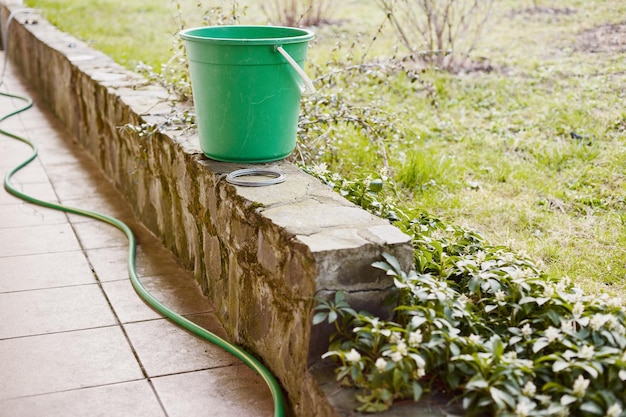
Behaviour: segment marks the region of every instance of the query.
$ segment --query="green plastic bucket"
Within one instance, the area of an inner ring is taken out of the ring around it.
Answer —
[[[187,29],[180,32],[180,37],[184,40],[190,65],[191,80],[201,149],[210,158],[221,161],[255,163],[279,160],[288,156],[295,148],[300,99],[304,87],[313,89],[312,84],[302,70],[306,57],[308,42],[315,36],[311,31],[296,28],[264,26],[214,26]]]

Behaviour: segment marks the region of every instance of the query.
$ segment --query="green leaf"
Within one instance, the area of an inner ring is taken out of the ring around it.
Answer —
[[[315,314],[315,316],[313,318],[313,325],[316,325],[321,323],[325,321],[328,314],[327,312],[322,312]]]
[[[592,401],[587,401],[581,405],[580,410],[594,415],[601,415],[601,416],[605,414],[603,408],[599,405]]]
[[[376,193],[380,192],[383,188],[383,183],[382,179],[375,179],[371,181],[369,185],[369,190],[375,193]]]
[[[594,379],[597,379],[599,374],[598,370],[594,367],[590,365],[586,364],[582,364],[581,367],[582,368]]]
[[[549,317],[552,322],[554,326],[560,326],[561,322],[561,317],[559,313],[554,310],[548,310],[547,312],[547,316]]]
[[[533,353],[537,353],[538,352],[544,348],[549,345],[549,343],[546,338],[540,338],[534,343],[533,348]]]
[[[328,314],[328,319],[329,323],[333,323],[337,320],[338,316],[336,311],[330,311]]]
[[[383,261],[379,261],[372,263],[372,267],[374,267],[385,271],[388,272],[389,275],[395,275],[395,274],[392,270],[389,264]]]
[[[403,379],[403,372],[397,368],[393,370],[393,381],[392,386],[393,384],[394,389],[399,389],[402,383]]]
[[[502,339],[497,335],[495,335],[490,338],[489,342],[492,353],[497,357],[503,356],[505,345],[502,341]]]
[[[412,384],[413,390],[413,399],[415,402],[419,401],[423,393],[423,389],[421,385],[417,382],[415,380]]]
[[[375,413],[384,411],[388,409],[390,407],[387,404],[378,402],[374,403],[370,402],[366,402],[366,403],[359,407],[357,410],[361,412]]]
[[[466,384],[466,388],[469,389],[483,389],[488,387],[488,382],[482,378],[483,377],[477,375],[470,381]]]
[[[489,390],[492,398],[501,409],[506,409],[505,403],[507,405],[512,409],[516,407],[515,400],[511,395],[504,391],[494,387],[492,387]]]
[[[383,253],[382,255],[389,265],[394,268],[395,271],[398,272],[402,271],[402,269],[397,259],[393,256],[387,253]]]
[[[578,399],[577,397],[567,394],[566,394],[561,397],[560,403],[565,406],[573,403],[577,401]]]
[[[489,313],[494,310],[499,306],[495,305],[488,305],[484,308],[485,312],[485,313]]]
[[[552,367],[552,371],[556,373],[560,372],[570,366],[570,363],[566,361],[560,360],[558,360],[554,362]]]
[[[544,297],[540,297],[536,298],[536,303],[540,306],[541,306],[550,300],[550,298]]]
[[[524,297],[517,303],[521,305],[528,303],[534,302],[537,300],[533,297],[529,297],[527,296],[528,297]]]

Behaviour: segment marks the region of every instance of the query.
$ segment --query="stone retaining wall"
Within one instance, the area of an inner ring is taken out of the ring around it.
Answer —
[[[168,129],[165,124],[174,108],[165,89],[150,84],[141,76],[125,69],[103,54],[90,48],[83,42],[61,32],[37,15],[19,14],[10,28],[8,55],[39,96],[99,163],[102,170],[126,196],[140,220],[164,242],[194,274],[206,295],[212,300],[231,339],[259,356],[280,381],[288,395],[290,409],[295,416],[338,416],[309,370],[328,345],[328,328],[311,325],[315,296],[327,296],[340,289],[346,291],[353,306],[376,310],[392,284],[386,275],[370,266],[385,252],[394,254],[407,269],[412,263],[412,252],[408,237],[382,219],[373,216],[343,199],[318,181],[287,162],[270,164],[286,173],[287,181],[269,188],[235,187],[224,180],[227,173],[245,166],[208,160],[200,151],[195,134]],[[143,124],[165,125],[164,130],[147,136],[122,126]],[[3,31],[9,12],[24,6],[3,5],[0,12]]]

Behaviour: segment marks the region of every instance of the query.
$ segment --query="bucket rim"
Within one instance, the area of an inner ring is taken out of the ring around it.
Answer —
[[[257,25],[222,25],[218,26],[202,26],[180,30],[179,35],[183,40],[235,45],[254,45],[283,44],[307,42],[313,39],[315,35],[311,30],[300,28],[285,26]],[[274,31],[278,33],[294,32],[294,36],[253,37],[255,38],[245,37],[238,38],[231,36],[227,37],[209,36],[205,34],[201,36],[198,32],[214,32],[240,30],[261,30]]]

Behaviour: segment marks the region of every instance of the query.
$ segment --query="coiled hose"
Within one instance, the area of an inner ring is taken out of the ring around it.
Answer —
[[[38,152],[36,145],[28,139],[4,130],[0,128],[0,134],[22,142],[29,146],[32,151],[31,155],[21,163],[7,173],[4,179],[4,188],[11,194],[27,202],[48,208],[95,219],[114,226],[125,234],[128,240],[128,271],[131,283],[139,296],[149,305],[158,312],[179,326],[210,342],[235,356],[259,374],[270,389],[274,404],[274,417],[281,417],[285,415],[285,401],[279,384],[271,372],[258,360],[246,351],[169,309],[148,292],[141,282],[136,271],[136,239],[131,229],[123,222],[111,216],[87,210],[67,206],[38,199],[19,191],[11,182],[12,177],[20,170],[36,159]],[[23,106],[12,112],[0,117],[0,123],[31,108],[33,104],[32,100],[27,97],[0,92],[0,96],[19,100],[25,102]],[[0,87],[3,83],[3,76],[0,80]],[[7,39],[5,37],[5,47]],[[9,52],[5,48],[5,53]]]

